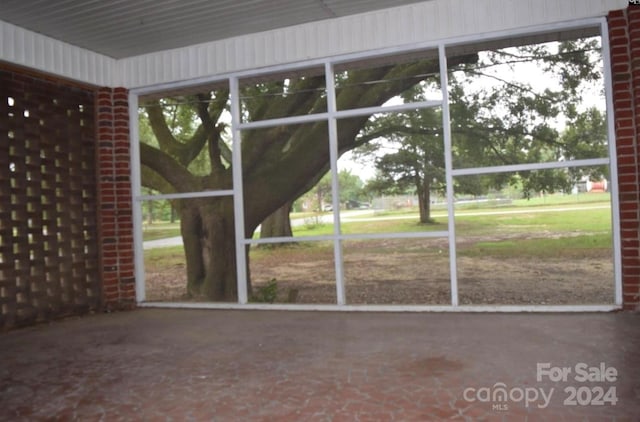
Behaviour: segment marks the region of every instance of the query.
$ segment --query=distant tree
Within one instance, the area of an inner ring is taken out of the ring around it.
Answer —
[[[369,198],[364,188],[364,181],[357,175],[348,170],[339,170],[338,178],[340,197],[340,203],[345,205],[347,208],[356,203],[367,202]]]
[[[579,107],[585,87],[602,78],[599,72],[599,43],[594,39],[498,49],[481,54],[479,61],[466,63],[449,76],[450,111],[453,161],[456,168],[462,168],[555,161],[606,156],[606,127],[602,113],[593,108],[580,112]],[[355,155],[372,159],[376,169],[376,178],[369,182],[369,189],[379,193],[391,194],[412,191],[418,196],[421,224],[430,222],[430,194],[445,189],[444,148],[442,133],[442,116],[440,108],[428,108],[410,112],[392,113],[370,120],[359,135],[359,139],[367,142]],[[480,195],[494,188],[500,188],[507,183],[519,183],[526,194],[537,191],[567,191],[586,170],[551,170],[523,171],[513,175],[499,174],[456,178],[455,193]],[[526,64],[533,65],[546,73],[549,80],[558,79],[558,87],[535,89],[527,78],[507,79],[493,69],[500,66],[521,66]],[[425,84],[420,84],[401,94],[406,102],[426,100]],[[559,118],[566,119],[567,128],[562,134],[556,129]],[[476,87],[481,79],[493,81],[480,89]],[[603,169],[590,171],[602,174]]]
[[[588,38],[552,43],[546,43],[499,49],[481,54],[477,63],[464,65],[463,69],[451,74],[451,117],[454,166],[458,168],[559,161],[607,156],[607,138],[603,115],[594,108],[584,109],[583,94],[597,82],[602,82],[601,68],[602,64],[599,39]],[[498,188],[509,182],[522,184],[524,193],[566,191],[574,184],[578,170],[552,170],[523,171],[513,175],[497,174],[485,179],[487,188]],[[532,66],[543,72],[544,76],[538,76],[549,82],[543,90],[533,85],[540,82],[519,74],[514,80],[502,76],[495,68],[520,69],[523,65]],[[494,81],[494,84],[480,89],[470,89],[470,85],[481,79]],[[564,124],[565,130],[559,129]]]
[[[418,198],[418,206],[421,223],[431,223],[431,195],[433,191],[443,191],[445,183],[444,143],[442,133],[442,115],[440,109],[426,108],[414,112],[391,114],[371,121],[361,134],[362,139],[371,138],[366,147],[360,149],[358,155],[375,155],[375,179],[368,182],[367,189],[377,194],[400,194],[410,191],[415,192]],[[405,102],[414,102],[426,100],[421,84],[402,94]],[[381,148],[389,152],[383,155],[377,155]]]
[[[364,183],[359,176],[351,173],[351,171],[342,169],[338,173],[338,182],[340,190],[340,204],[346,207],[349,201],[356,202],[365,201],[368,199],[364,188]],[[331,205],[333,201],[332,190],[332,180],[331,173],[327,172],[318,182],[314,187],[299,199],[308,204],[313,204],[312,208],[316,210],[323,210],[326,206]]]

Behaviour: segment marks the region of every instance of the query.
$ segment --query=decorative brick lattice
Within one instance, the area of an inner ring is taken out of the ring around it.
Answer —
[[[7,327],[31,323],[64,315],[87,312],[100,306],[100,274],[98,260],[95,157],[95,95],[93,91],[51,80],[40,79],[23,73],[0,69],[0,326]]]

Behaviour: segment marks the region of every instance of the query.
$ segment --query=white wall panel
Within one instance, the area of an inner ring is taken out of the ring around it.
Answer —
[[[76,47],[19,27],[0,20],[0,60],[54,74],[63,77],[98,86],[113,86],[117,69],[116,60],[87,50]],[[141,80],[137,82],[145,82]]]
[[[129,88],[160,84],[295,62],[324,57],[439,40],[593,17],[605,16],[609,11],[627,7],[627,0],[433,0],[416,4],[274,30],[200,45],[121,60],[118,64],[119,83]],[[150,60],[165,69],[162,73],[148,68]]]
[[[130,88],[157,85],[247,70],[363,51],[422,43],[585,18],[604,16],[610,11],[625,8],[628,0],[432,0],[410,5],[295,26],[172,50],[118,60],[94,53],[0,21],[0,59],[96,85],[123,86]]]

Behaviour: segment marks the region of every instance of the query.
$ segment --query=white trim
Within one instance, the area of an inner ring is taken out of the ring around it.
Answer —
[[[334,241],[334,235],[319,235],[317,236],[309,236],[287,237],[254,238],[244,239],[243,245],[253,245],[283,243],[295,243],[317,241]]]
[[[140,154],[139,135],[138,96],[130,93],[128,97],[129,110],[130,144],[131,191],[132,199],[132,218],[134,249],[134,266],[136,301],[141,302],[146,299],[145,270],[144,265],[143,232],[143,223],[142,208],[137,200],[141,193],[141,175]]]
[[[176,49],[128,58],[118,61],[119,75],[124,86],[131,88],[179,80],[194,79],[211,74],[243,72],[286,64],[307,62],[309,58],[348,56],[364,51],[385,51],[415,44],[419,49],[427,43],[434,45],[443,40],[479,41],[483,34],[508,35],[523,28],[535,28],[575,20],[601,18],[610,11],[624,8],[628,4],[623,0],[486,0],[480,2],[473,0],[431,0],[418,3],[300,25]],[[153,71],[158,66],[167,70],[159,74]],[[189,64],[181,66],[186,57]]]
[[[268,310],[341,312],[345,311],[350,312],[434,312],[443,313],[447,312],[470,313],[521,313],[525,312],[536,313],[546,313],[550,312],[567,313],[610,312],[618,311],[622,307],[615,305],[534,305],[460,305],[456,306],[446,305],[343,305],[317,304],[271,304],[249,303],[243,305],[232,303],[183,302],[143,302],[138,304],[139,307],[150,308],[183,309],[238,310]]]
[[[240,123],[237,128],[241,130],[250,129],[256,129],[265,128],[284,125],[288,125],[308,123],[320,121],[326,121],[329,115],[326,111],[322,113],[319,113],[304,115],[257,121]]]
[[[179,81],[175,81],[157,84],[130,88],[130,92],[134,93],[137,95],[142,96],[165,92],[174,89],[186,87],[198,87],[206,85],[215,85],[224,83],[228,83],[229,79],[234,76],[238,77],[238,73],[227,73],[229,74],[217,75],[213,75],[195,79],[191,79]]]
[[[188,192],[182,193],[164,194],[150,195],[140,195],[136,197],[137,201],[164,200],[171,199],[186,199],[206,197],[214,197],[229,196],[233,196],[235,190],[219,190],[215,191]]]
[[[341,232],[341,228],[338,171],[338,136],[337,121],[335,117],[337,106],[335,87],[334,71],[333,66],[329,63],[325,63],[325,75],[327,99],[327,106],[328,112],[331,117],[328,119],[331,184],[332,198],[333,220],[333,236],[334,262],[336,285],[336,301],[338,305],[346,305],[345,278],[342,243],[340,238]]]
[[[352,234],[342,234],[339,236],[341,240],[357,240],[380,239],[404,239],[427,238],[446,238],[450,232],[447,231],[418,231],[414,232],[404,232],[374,233]]]
[[[303,69],[313,65],[324,64],[327,81],[327,112],[310,115],[290,117],[254,122],[240,123],[239,76],[258,76],[262,74],[291,70],[290,65],[282,65],[249,73],[241,72],[229,75],[232,104],[232,118],[234,190],[234,210],[236,222],[236,254],[238,266],[238,288],[239,304],[222,304],[218,303],[186,304],[145,303],[141,300],[141,306],[194,307],[217,309],[277,309],[300,310],[407,311],[517,312],[580,312],[609,311],[619,309],[621,302],[620,252],[619,226],[616,215],[618,204],[616,199],[613,203],[613,217],[615,245],[616,282],[615,305],[536,306],[492,306],[460,305],[458,296],[453,176],[585,166],[610,165],[614,174],[615,152],[610,142],[610,157],[584,160],[460,169],[453,169],[451,134],[446,71],[440,71],[443,100],[404,104],[388,107],[381,106],[350,110],[336,110],[333,65],[351,60],[364,59],[384,53],[365,51],[356,54],[295,64],[292,67]],[[337,118],[427,108],[442,105],[445,149],[445,165],[447,174],[448,230],[439,232],[355,234],[345,235],[341,234],[337,195]],[[329,141],[334,209],[334,235],[301,237],[283,237],[267,239],[247,239],[244,230],[244,199],[242,190],[241,141],[241,130],[247,129],[326,120],[329,124]],[[349,240],[383,238],[430,238],[447,237],[449,241],[449,253],[451,288],[451,305],[409,305],[405,306],[377,305],[347,305],[344,290],[344,272],[342,258],[342,241]],[[315,241],[334,241],[337,305],[263,305],[247,303],[245,247],[251,244]],[[447,46],[533,34],[524,30],[500,32],[471,37],[460,37],[453,41],[437,43],[438,53],[441,69],[446,69],[446,50]],[[534,34],[588,27],[598,27],[603,31],[605,19],[599,18],[547,25],[535,28]],[[166,90],[189,86],[189,82],[164,85]],[[211,193],[190,193],[182,197],[219,196]],[[131,96],[138,92],[156,93],[158,88],[150,87],[139,91],[133,90]],[[416,51],[423,43],[404,47],[409,51]],[[404,50],[395,48],[384,51],[398,55]],[[608,34],[602,31],[603,55]],[[612,135],[612,118],[609,117],[608,131]],[[609,79],[605,89],[610,94],[611,88]],[[607,107],[612,111],[611,101],[609,97]],[[139,201],[145,199],[137,195],[134,200]],[[431,43],[425,48],[433,48],[435,44]],[[222,81],[220,75],[214,80]],[[153,198],[164,198],[163,194]]]
[[[392,55],[439,48],[440,45],[451,47],[464,44],[470,44],[514,37],[522,37],[556,31],[573,30],[582,28],[599,27],[603,18],[599,17],[582,18],[537,25],[522,27],[515,29],[453,37],[442,39],[408,43],[390,47],[366,49],[361,51],[320,58],[309,59],[276,64],[254,69],[245,69],[223,72],[213,75],[145,85],[129,87],[130,91],[142,95],[157,93],[179,88],[219,83],[233,77],[257,77],[294,70],[304,70],[309,68],[323,66],[327,63],[335,65]]]
[[[254,239],[245,239],[244,245],[255,244],[287,243],[317,241],[331,241],[335,239],[340,240],[360,240],[383,239],[391,239],[442,238],[448,237],[449,231],[418,231],[416,232],[363,233],[361,234],[341,234],[341,233],[329,235],[307,236],[285,237],[277,237]]]
[[[443,43],[439,48],[440,76],[443,98],[442,117],[445,166],[446,189],[447,203],[448,227],[449,255],[451,305],[455,307],[459,305],[458,290],[457,267],[457,258],[455,218],[455,197],[453,179],[453,160],[451,128],[448,87],[448,81],[446,48]]]
[[[0,20],[0,61],[4,61],[81,82],[97,86],[117,87],[116,78],[118,71],[118,60],[83,48],[78,47]]]
[[[419,109],[430,108],[442,106],[442,100],[435,101],[421,101],[388,106],[371,107],[342,110],[337,110],[334,114],[336,118],[343,118],[364,116],[374,114],[378,114],[395,112],[408,111]]]
[[[617,154],[616,147],[615,124],[613,97],[613,84],[611,74],[610,48],[608,34],[608,25],[606,19],[602,19],[601,24],[602,53],[603,59],[606,104],[607,112],[607,131],[609,138],[608,146],[610,158],[609,169],[610,187],[612,202],[612,232],[615,288],[614,291],[614,304],[622,306],[623,302],[622,277],[621,228],[619,210],[618,179]]]
[[[442,106],[442,101],[420,101],[418,102],[401,104],[390,106],[370,107],[336,111],[330,111],[306,115],[287,117],[240,123],[238,129],[252,129],[306,123],[327,120],[330,116],[335,119],[364,116],[374,114],[379,114],[395,112],[408,111],[425,108]]]
[[[231,125],[232,129],[232,171],[234,198],[234,221],[235,227],[236,269],[238,300],[239,304],[245,304],[248,302],[247,275],[247,265],[244,238],[246,238],[244,220],[244,200],[241,151],[242,141],[242,136],[238,127],[241,119],[238,78],[230,78],[230,84],[231,108],[232,121]]]
[[[629,3],[623,0],[520,0],[487,0],[482,3],[472,0],[432,0],[418,3],[314,22],[179,48],[166,50],[117,60],[108,56],[84,49],[0,20],[0,60],[20,65],[99,86],[122,86],[129,89],[135,89],[153,86],[160,90],[179,81],[211,81],[210,75],[256,74],[255,70],[299,63],[309,63],[310,57],[322,66],[324,57],[342,57],[347,61],[364,52],[396,52],[409,45],[421,49],[429,45],[435,46],[442,41],[450,45],[457,42],[480,41],[491,36],[503,37],[524,29],[530,32],[538,27],[565,29],[567,22],[599,19],[611,11],[625,8]],[[372,20],[387,25],[371,25]]]
[[[610,158],[597,158],[595,159],[571,160],[567,161],[538,163],[533,163],[509,165],[484,167],[453,169],[452,174],[453,176],[476,175],[522,171],[552,169],[578,167],[597,166],[610,164]]]

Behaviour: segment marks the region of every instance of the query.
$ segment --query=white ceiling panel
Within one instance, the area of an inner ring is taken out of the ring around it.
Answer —
[[[113,58],[124,58],[164,50],[181,47],[305,23],[420,2],[425,0],[52,0],[0,0],[0,20]]]

